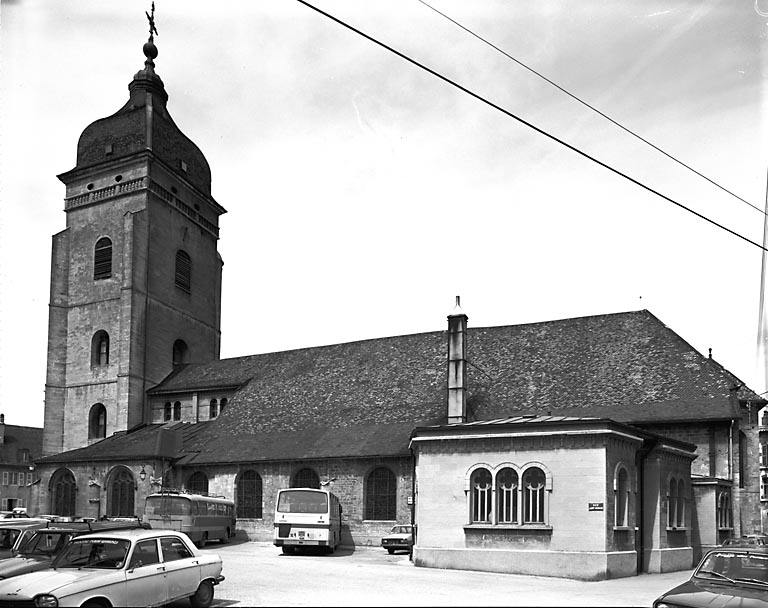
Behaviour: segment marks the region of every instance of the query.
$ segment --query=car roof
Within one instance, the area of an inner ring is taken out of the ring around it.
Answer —
[[[183,532],[173,530],[159,529],[129,528],[131,529],[111,529],[100,531],[94,531],[86,534],[78,535],[78,539],[84,539],[90,537],[122,539],[131,540],[149,538],[153,538],[170,535],[180,536],[188,538]]]
[[[34,526],[44,527],[51,523],[50,521],[45,519],[23,518],[16,518],[12,519],[0,519],[0,529],[14,528]]]
[[[768,555],[768,545],[752,544],[742,543],[744,544],[731,544],[711,549],[705,554],[708,555],[715,553],[729,552],[732,553],[744,553]]]

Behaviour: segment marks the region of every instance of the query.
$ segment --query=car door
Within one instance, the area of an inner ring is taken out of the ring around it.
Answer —
[[[173,535],[169,535],[160,538],[161,550],[163,561],[166,571],[166,583],[168,591],[167,599],[170,601],[187,596],[195,592],[200,582],[200,567],[198,558],[180,537]]]
[[[167,596],[165,577],[166,573],[165,567],[160,558],[157,539],[153,538],[138,541],[133,548],[133,552],[129,559],[128,568],[126,572],[126,580],[127,596],[132,606],[146,606],[164,603]]]

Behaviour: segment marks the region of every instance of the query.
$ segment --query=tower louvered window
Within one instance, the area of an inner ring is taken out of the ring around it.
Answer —
[[[175,271],[175,286],[188,293],[191,291],[191,258],[185,251],[181,250],[176,252]]]
[[[94,252],[94,280],[110,278],[112,274],[112,243],[109,238],[103,237],[97,241]]]

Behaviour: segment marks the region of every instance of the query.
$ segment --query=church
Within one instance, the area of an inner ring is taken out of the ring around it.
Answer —
[[[65,186],[66,229],[53,236],[42,458],[37,458],[28,511],[92,517],[142,515],[145,496],[166,487],[223,495],[236,501],[237,533],[253,541],[272,541],[276,491],[288,487],[326,488],[337,495],[343,507],[343,545],[376,546],[394,523],[413,523],[416,530],[412,559],[417,566],[557,576],[594,580],[691,568],[704,549],[760,528],[758,411],[767,403],[711,357],[702,355],[647,310],[500,327],[472,327],[458,297],[437,331],[225,359],[220,358],[221,287],[223,263],[218,251],[219,217],[227,211],[211,195],[211,170],[201,150],[177,127],[168,110],[168,93],[154,66],[158,53],[151,31],[143,66],[128,84],[129,98],[118,111],[87,126],[78,140],[76,166],[58,176]]]

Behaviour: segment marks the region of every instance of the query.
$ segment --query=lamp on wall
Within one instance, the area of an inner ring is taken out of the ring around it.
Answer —
[[[145,469],[143,464],[140,472],[139,475],[140,480],[143,481],[146,479],[146,474]]]

